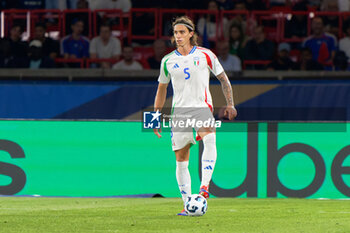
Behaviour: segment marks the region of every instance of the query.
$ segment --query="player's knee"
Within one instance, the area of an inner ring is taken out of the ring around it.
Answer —
[[[202,138],[204,146],[215,146],[216,144],[216,134],[214,133],[210,133],[206,135]]]
[[[177,168],[180,169],[187,169],[189,164],[189,162],[187,161],[177,161],[176,164]]]
[[[212,134],[210,133],[214,133],[216,132],[216,128],[214,127],[206,127],[208,128],[203,127],[199,129],[198,132],[198,133],[202,138],[206,136],[207,135]]]

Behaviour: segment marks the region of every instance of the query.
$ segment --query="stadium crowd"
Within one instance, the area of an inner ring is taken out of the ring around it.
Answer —
[[[199,45],[214,50],[226,71],[239,71],[245,69],[292,70],[348,70],[350,58],[350,15],[338,13],[350,11],[350,0],[209,0],[204,3],[198,0],[188,1],[166,1],[156,0],[152,1],[134,0],[0,0],[1,11],[6,12],[10,17],[3,16],[2,37],[0,41],[0,68],[29,68],[34,69],[60,67],[97,67],[128,70],[159,69],[162,57],[173,49],[169,39],[172,18],[186,6],[186,9],[200,10],[193,17],[197,25],[197,32],[200,36]],[[17,13],[8,9],[23,9],[27,10],[46,9],[48,15],[52,9],[61,10],[74,9],[67,16],[62,28],[57,29],[58,36],[51,33],[53,26],[58,23],[56,18],[44,17],[34,23],[30,35],[25,36],[25,32],[28,28],[27,22],[12,16]],[[131,30],[122,31],[119,26],[122,22],[131,23],[128,16],[133,9],[176,9],[170,17],[165,17],[156,25],[153,16],[147,11],[134,14],[131,18],[133,22]],[[96,15],[96,25],[93,26],[86,10],[97,11],[101,9],[119,9],[123,14],[122,19],[107,17],[101,10]],[[147,35],[144,37],[130,39],[130,33]],[[156,39],[146,37],[155,33],[161,30]],[[92,27],[96,27],[94,37],[91,33]],[[63,27],[66,34],[61,33]]]

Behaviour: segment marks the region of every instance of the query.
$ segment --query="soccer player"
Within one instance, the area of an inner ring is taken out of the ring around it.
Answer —
[[[222,88],[227,104],[225,111],[225,115],[228,119],[232,120],[237,114],[234,104],[231,85],[229,80],[217,58],[210,50],[197,46],[197,36],[194,31],[195,26],[191,19],[184,16],[175,19],[172,25],[173,29],[173,33],[172,42],[176,44],[177,49],[167,55],[162,59],[157,93],[155,99],[154,107],[155,111],[161,111],[166,99],[167,86],[171,79],[174,92],[172,103],[172,122],[177,116],[173,113],[181,112],[198,120],[202,120],[209,116],[209,119],[214,119],[212,114],[213,108],[211,95],[209,91],[209,85],[210,71],[214,74],[221,83]],[[189,130],[178,130],[173,127],[171,132],[172,136],[172,148],[175,153],[176,159],[176,176],[181,195],[184,202],[191,193],[191,180],[188,168],[189,160],[189,150],[191,145],[196,143],[193,137],[193,129]],[[202,176],[200,189],[199,193],[208,199],[209,195],[209,185],[215,165],[217,156],[215,127],[207,127],[195,128],[199,139],[203,139],[204,148],[202,156]],[[154,133],[161,138],[161,129],[154,129]],[[177,215],[187,215],[184,210]]]

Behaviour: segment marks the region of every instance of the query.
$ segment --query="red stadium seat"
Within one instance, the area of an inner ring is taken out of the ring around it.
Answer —
[[[76,64],[80,67],[78,68],[84,68],[84,59],[68,59],[60,58],[56,58],[55,61],[56,64],[63,64],[61,65],[68,64]]]
[[[142,66],[144,69],[150,69],[150,67],[148,61],[145,59],[140,59],[142,60],[137,60]]]
[[[286,25],[287,21],[292,19],[292,17],[298,15],[302,15],[306,17],[309,17],[309,12],[292,11],[290,12],[284,12],[282,16],[281,23],[281,32],[280,37],[281,35],[281,41],[286,42],[292,43],[296,42],[299,43],[303,41],[309,34],[305,35],[305,37],[298,37],[288,38],[285,36],[286,32]],[[308,29],[309,31],[309,26]]]
[[[152,56],[154,55],[153,47],[135,47],[134,50],[134,59],[138,60],[147,59]]]
[[[220,11],[220,21],[223,22],[225,18],[228,22],[227,25],[224,25],[224,23],[221,23],[220,26],[221,35],[229,37],[229,28],[231,24],[234,20],[237,20],[238,22],[243,21],[246,25],[246,29],[245,33],[248,34],[249,30],[251,22],[250,18],[249,11],[243,10],[245,11],[237,10],[224,10]]]
[[[281,36],[281,21],[283,14],[282,12],[268,11],[254,11],[253,10],[252,15],[253,20],[255,20],[258,25],[263,25],[267,40],[268,39],[276,42],[280,42]]]
[[[129,13],[128,38],[128,42],[130,45],[133,40],[148,40],[153,41],[157,39],[158,35],[158,25],[159,27],[158,20],[158,9],[154,8],[143,9],[139,8],[132,8]],[[140,32],[135,31],[135,26],[140,26],[148,32],[144,32],[138,33]],[[142,20],[149,20],[153,22],[154,22],[151,26],[151,28],[148,28],[148,23],[150,22],[142,22]]]
[[[246,69],[246,66],[251,65],[265,65],[265,66],[272,62],[271,60],[244,60],[243,65],[243,69]]]
[[[219,39],[223,38],[223,35],[221,35],[221,29],[220,31],[221,26],[220,15],[219,11],[203,10],[196,10],[194,9],[190,11],[190,16],[197,27],[197,30],[199,30],[198,26],[198,21],[202,18],[208,16],[206,15],[211,15],[215,17],[216,26],[216,30],[215,37],[211,38],[208,38],[209,41],[212,41],[216,43]],[[203,41],[204,43],[204,39],[203,37]]]
[[[166,29],[172,29],[171,27],[172,19],[178,16],[189,15],[189,10],[183,9],[159,9],[159,38],[165,39],[169,39],[170,38],[172,34],[172,30],[170,31]]]
[[[113,36],[118,37],[122,43],[125,32],[124,18],[124,14],[121,10],[117,9],[98,9],[100,10],[95,10],[93,13],[93,25],[94,31],[93,35],[94,37],[98,35],[99,33],[99,27],[100,23],[99,22],[99,18],[102,22],[106,22],[111,25],[112,31]]]
[[[300,60],[300,56],[301,52],[299,49],[294,49],[290,51],[289,56],[293,62],[298,62]]]
[[[3,10],[1,13],[1,38],[9,36],[9,32],[12,26],[15,24],[21,25],[23,29],[24,34],[23,32],[22,39],[25,40],[29,40],[31,32],[30,21],[30,11],[28,10],[17,10],[13,9],[9,10]]]
[[[47,32],[49,35],[49,37],[51,37],[55,39],[60,39],[61,37],[62,31],[61,33],[62,27],[62,12],[59,10],[32,10],[30,20],[31,18],[31,37],[33,37],[34,27],[35,29],[35,24],[39,22],[44,23],[45,23],[47,28]]]
[[[289,6],[274,6],[270,8],[270,11],[284,12],[288,12],[291,11],[291,7]]]
[[[335,35],[338,39],[341,38],[342,34],[342,21],[341,12],[320,12],[316,11],[318,12],[310,12],[310,17],[308,19],[308,35],[311,35],[312,31],[311,30],[311,26],[312,18],[317,17],[334,16],[338,17],[338,24],[339,29],[337,35]]]
[[[350,18],[350,12],[321,12],[313,10],[304,12],[293,12],[287,7],[272,7],[273,10],[265,11],[220,11],[176,9],[164,9],[146,8],[148,9],[132,8],[128,14],[118,10],[111,9],[91,11],[89,9],[71,10],[3,10],[1,13],[1,37],[8,36],[9,30],[14,24],[19,24],[24,28],[23,39],[28,41],[33,34],[34,25],[38,22],[44,22],[47,26],[47,30],[49,34],[55,34],[54,38],[58,39],[63,37],[69,33],[70,27],[69,23],[72,17],[76,17],[84,16],[85,22],[91,26],[86,27],[85,35],[90,38],[98,34],[99,15],[104,13],[103,19],[112,20],[115,24],[111,26],[115,34],[122,40],[127,37],[129,43],[139,40],[144,40],[150,43],[159,38],[169,39],[171,33],[167,33],[165,30],[171,30],[171,27],[166,28],[174,16],[183,15],[190,15],[196,24],[200,17],[204,17],[208,15],[213,15],[213,21],[217,22],[215,38],[211,38],[211,42],[215,42],[223,37],[227,29],[224,24],[225,21],[230,22],[236,17],[241,17],[246,23],[247,33],[249,34],[249,28],[254,25],[253,21],[260,25],[264,25],[266,36],[267,38],[276,42],[301,42],[306,38],[286,38],[285,33],[285,24],[292,16],[298,14],[307,16],[308,34],[311,35],[311,20],[316,16],[337,16],[339,29],[337,36],[341,39],[344,35],[342,28],[344,22]],[[154,54],[152,47],[135,47],[135,57],[142,62]],[[80,68],[84,66],[84,61],[66,61],[58,60],[57,63],[79,63]],[[297,52],[291,51],[291,55],[295,60],[298,56]],[[244,64],[248,64],[253,61],[245,61]],[[137,27],[142,28],[139,31]],[[260,62],[256,63],[261,65]]]
[[[118,62],[119,61],[121,60],[119,59],[106,59],[98,58],[94,59],[88,58],[90,59],[86,59],[86,68],[90,68],[91,66],[91,64],[95,63],[99,64],[103,62],[106,62],[112,64],[112,65]]]
[[[84,34],[86,36],[91,39],[92,37],[92,14],[90,10],[88,9],[78,9],[76,10],[65,10],[62,12],[63,16],[63,20],[62,37],[66,36],[66,35],[71,33],[69,33],[70,29],[70,21],[74,18],[79,18],[87,21],[89,26]],[[86,26],[88,25],[85,25],[84,29],[86,29]],[[69,30],[66,29],[68,28]]]
[[[344,27],[343,29],[344,23],[345,22],[350,20],[350,12],[342,12],[341,15],[341,19],[340,23],[341,21],[340,35],[339,39],[344,37],[346,36],[344,30],[344,29],[346,30]]]

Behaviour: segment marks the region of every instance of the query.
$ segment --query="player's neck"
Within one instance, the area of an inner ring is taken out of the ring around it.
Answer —
[[[193,47],[193,45],[189,44],[188,45],[180,46],[177,48],[178,52],[182,54],[181,55],[185,56],[189,54]]]

